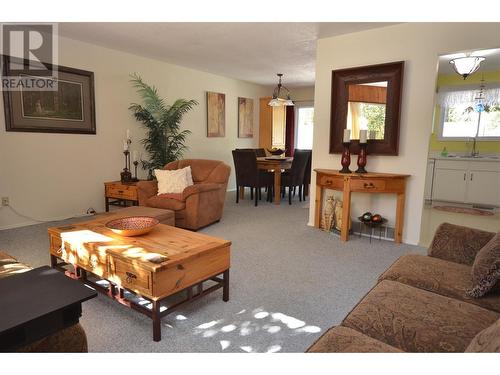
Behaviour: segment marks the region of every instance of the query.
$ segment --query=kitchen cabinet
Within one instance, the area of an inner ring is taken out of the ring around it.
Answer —
[[[500,206],[500,162],[491,161],[437,160],[435,162],[434,175],[432,189],[432,201],[441,201],[483,205],[490,206]]]
[[[435,173],[433,193],[432,199],[435,200],[461,202],[465,202],[466,196],[466,182],[467,170],[460,170],[441,168],[436,168]]]
[[[466,202],[478,204],[500,206],[500,163],[470,162],[467,186]]]

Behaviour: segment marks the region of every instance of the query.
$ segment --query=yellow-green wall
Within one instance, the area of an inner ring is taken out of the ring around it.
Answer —
[[[441,113],[439,105],[436,105],[434,112],[434,117],[433,130],[430,141],[430,152],[442,151],[445,146],[447,151],[453,153],[465,153],[470,151],[472,146],[470,142],[458,141],[439,141],[436,134],[441,117]],[[478,72],[468,77],[465,82],[458,74],[446,74],[438,75],[437,86],[438,88],[442,86],[458,86],[466,84],[477,84],[479,88],[479,84],[484,76],[485,83],[492,82],[500,82],[500,70],[495,71],[485,72]],[[500,142],[490,141],[477,141],[477,147],[480,153],[500,153]]]

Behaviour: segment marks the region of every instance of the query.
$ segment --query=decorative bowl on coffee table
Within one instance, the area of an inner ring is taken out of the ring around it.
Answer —
[[[155,218],[147,216],[134,216],[130,217],[126,217],[115,219],[110,221],[105,224],[106,227],[111,230],[118,235],[130,237],[131,236],[137,236],[145,234],[151,231],[155,226],[159,224],[159,220]]]

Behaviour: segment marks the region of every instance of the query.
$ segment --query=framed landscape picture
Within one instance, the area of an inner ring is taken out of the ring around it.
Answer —
[[[253,99],[238,97],[238,138],[253,138]]]
[[[207,137],[225,137],[225,94],[221,93],[207,92]]]
[[[64,133],[87,134],[96,134],[94,87],[94,77],[93,72],[60,66],[52,67],[58,71],[57,78],[35,76],[32,71],[25,71],[21,68],[11,71],[11,63],[8,56],[3,56],[3,77],[12,77],[33,78],[39,80],[52,80],[56,83],[55,90],[39,89],[34,88],[26,89],[21,88],[16,91],[3,91],[5,113],[6,131],[27,132]],[[23,66],[21,61],[18,66]]]

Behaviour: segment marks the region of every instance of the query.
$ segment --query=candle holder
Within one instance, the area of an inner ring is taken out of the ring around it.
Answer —
[[[350,142],[343,142],[343,145],[344,149],[342,155],[341,161],[342,169],[338,172],[343,173],[352,173],[350,169],[349,168],[351,161],[350,155],[350,151],[349,146],[350,148]]]
[[[135,181],[133,182],[139,181],[137,177],[137,168],[139,163],[136,159],[134,162],[133,160],[134,170],[134,176],[132,180]]]
[[[367,173],[365,167],[367,163],[367,143],[360,143],[359,146],[360,146],[360,150],[358,154],[357,162],[358,168],[355,172],[356,173]]]
[[[126,151],[123,151],[125,158],[125,167],[121,173],[120,174],[121,178],[121,182],[132,182],[132,175],[130,171],[130,153],[128,150],[124,150]]]

